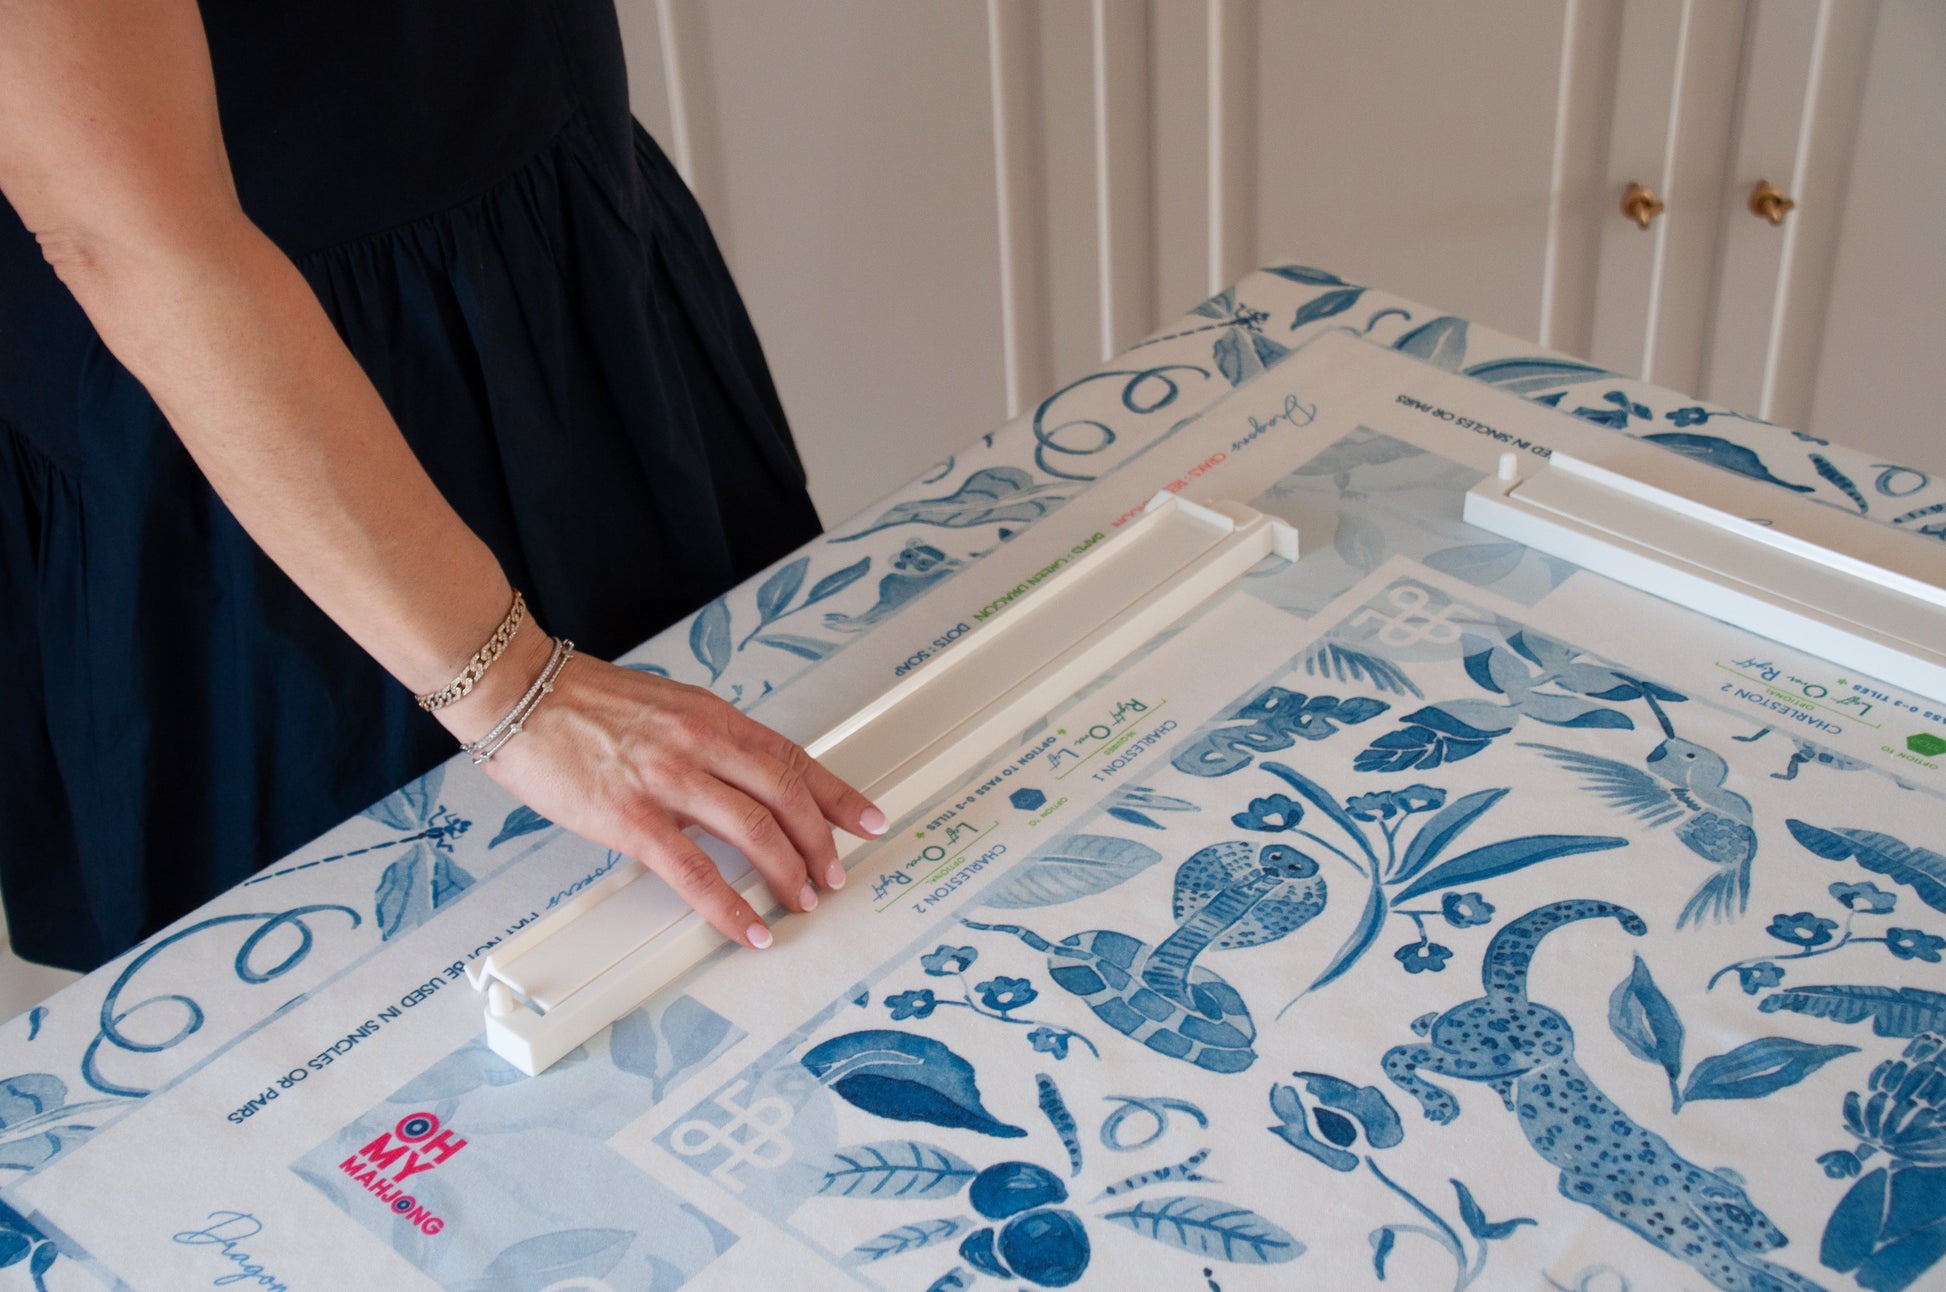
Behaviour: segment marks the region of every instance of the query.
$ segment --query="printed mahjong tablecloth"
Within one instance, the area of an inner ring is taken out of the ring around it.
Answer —
[[[526,1289],[1131,1287],[1230,1292],[1253,1288],[1896,1289],[1946,1285],[1946,771],[1946,708],[1464,525],[1460,499],[1504,451],[1531,455],[1620,433],[1923,536],[1946,540],[1946,480],[1629,380],[1310,267],[1270,266],[631,654],[629,664],[701,684],[801,738],[1043,590],[1161,489],[1245,502],[1297,525],[1301,559],[1269,562],[1029,729],[854,861],[851,883],[760,953],[726,950],[532,1080],[487,1051],[465,966],[618,863],[513,802],[463,760],[436,770],[0,1030],[0,1276],[11,1286]]]

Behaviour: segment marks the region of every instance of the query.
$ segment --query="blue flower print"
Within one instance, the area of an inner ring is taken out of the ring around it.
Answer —
[[[1022,978],[999,977],[975,985],[985,1007],[1004,1013],[1025,1006],[1037,998],[1038,993],[1029,980]]]
[[[1350,1172],[1359,1160],[1350,1150],[1362,1137],[1372,1149],[1385,1149],[1403,1142],[1403,1128],[1398,1115],[1382,1092],[1371,1086],[1360,1087],[1329,1075],[1299,1072],[1292,1074],[1303,1082],[1316,1107],[1308,1109],[1295,1086],[1277,1084],[1270,1091],[1270,1106],[1282,1124],[1268,1128],[1271,1132],[1336,1172]]]
[[[1880,1063],[1869,1077],[1869,1092],[1847,1092],[1843,1105],[1845,1129],[1858,1141],[1913,1166],[1946,1166],[1946,1128],[1939,1114],[1946,1111],[1946,1039],[1934,1033],[1922,1033],[1909,1042],[1900,1060]]]
[[[1919,930],[1893,927],[1887,929],[1885,940],[1888,950],[1896,957],[1902,960],[1920,960],[1930,963],[1939,963],[1942,958],[1941,952],[1946,946],[1946,937],[1929,934]]]
[[[1437,943],[1421,942],[1403,945],[1394,952],[1394,956],[1408,973],[1415,974],[1422,972],[1442,972],[1446,966],[1446,962],[1453,954],[1451,950]]]
[[[1232,816],[1232,822],[1240,828],[1260,832],[1279,832],[1295,829],[1303,818],[1303,807],[1287,795],[1273,794],[1266,797],[1251,800],[1247,809]]]
[[[1347,811],[1353,818],[1368,821],[1386,821],[1395,816],[1431,811],[1443,806],[1447,796],[1445,790],[1420,784],[1416,784],[1397,791],[1381,791],[1350,797],[1346,802]]]
[[[1457,893],[1449,892],[1441,900],[1442,914],[1449,924],[1457,928],[1473,927],[1490,923],[1496,908],[1477,892]]]
[[[938,1003],[932,991],[928,989],[916,989],[903,992],[886,998],[884,1003],[890,1008],[892,1020],[922,1019],[931,1015],[937,1007]]]
[[[1664,415],[1679,428],[1685,428],[1706,423],[1712,415],[1701,406],[1691,406],[1669,411]]]
[[[1806,911],[1790,915],[1778,914],[1770,923],[1767,930],[1772,937],[1793,945],[1807,948],[1820,946],[1831,941],[1834,931],[1838,928],[1837,922]]]
[[[1036,1028],[1028,1034],[1029,1043],[1035,1051],[1047,1053],[1058,1061],[1067,1058],[1070,1036],[1047,1027],[1043,1026]]]
[[[1884,914],[1893,910],[1896,904],[1896,895],[1885,891],[1868,882],[1851,884],[1835,882],[1829,886],[1830,895],[1848,909],[1873,914]]]
[[[1850,1274],[1858,1286],[1890,1292],[1938,1284],[1924,1279],[1942,1257],[1939,1226],[1946,1199],[1940,1184],[1946,1161],[1946,1036],[1922,1031],[1909,1042],[1900,1058],[1879,1063],[1872,1072],[1867,1090],[1847,1092],[1842,1109],[1845,1128],[1858,1142],[1852,1150],[1824,1154],[1818,1160],[1832,1178],[1857,1177],[1828,1220],[1818,1252],[1824,1266]],[[1891,1161],[1861,1174],[1862,1164],[1882,1151]]]
[[[1761,961],[1751,964],[1738,966],[1736,970],[1742,990],[1749,995],[1757,995],[1760,991],[1780,985],[1784,981],[1785,973],[1782,967],[1768,961]]]
[[[942,944],[933,951],[920,957],[924,972],[929,976],[944,977],[964,972],[978,959],[977,949],[971,946],[950,946]]]

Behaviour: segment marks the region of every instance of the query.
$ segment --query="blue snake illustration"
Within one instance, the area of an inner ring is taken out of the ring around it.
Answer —
[[[1055,943],[1022,926],[961,921],[970,928],[1012,934],[1047,956],[1050,976],[1063,989],[1082,998],[1102,1021],[1154,1051],[1220,1074],[1243,1071],[1254,1059],[1255,1028],[1242,997],[1220,976],[1194,962],[1205,949],[1257,946],[1284,937],[1323,910],[1327,888],[1315,861],[1293,847],[1276,843],[1259,849],[1248,843],[1227,841],[1197,851],[1177,870],[1174,901],[1177,929],[1154,947],[1126,933],[1100,929],[1073,934]]]
[[[1428,1043],[1394,1046],[1382,1059],[1387,1077],[1418,1100],[1428,1119],[1444,1125],[1460,1115],[1454,1095],[1426,1079],[1427,1074],[1488,1083],[1518,1117],[1527,1140],[1545,1161],[1560,1169],[1559,1190],[1566,1199],[1595,1209],[1691,1267],[1724,1292],[1822,1292],[1817,1284],[1760,1256],[1789,1241],[1751,1200],[1735,1172],[1701,1168],[1678,1155],[1662,1137],[1636,1124],[1604,1095],[1575,1059],[1573,1029],[1562,1015],[1527,998],[1527,979],[1534,951],[1546,933],[1575,921],[1612,917],[1635,937],[1647,931],[1636,913],[1613,903],[1583,899],[1557,902],[1532,911],[1504,926],[1489,945],[1482,967],[1484,995],[1414,1023]]]

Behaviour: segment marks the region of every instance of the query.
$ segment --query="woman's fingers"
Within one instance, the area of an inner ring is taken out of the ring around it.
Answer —
[[[823,818],[831,824],[862,838],[875,838],[884,833],[887,823],[885,816],[867,797],[812,758],[804,749],[777,732],[739,714],[749,729],[744,735],[745,746],[761,749],[772,757],[799,771]]]
[[[757,949],[769,947],[772,933],[751,904],[740,897],[723,878],[714,860],[687,836],[659,817],[644,822],[639,841],[629,850],[730,941]]]
[[[777,901],[794,910],[807,911],[817,906],[817,896],[809,881],[806,860],[770,806],[704,771],[683,782],[676,810],[683,819],[698,825],[740,850],[763,875]],[[825,838],[826,848],[831,848],[828,832]]]
[[[801,747],[780,739],[781,759],[753,745],[733,746],[722,758],[717,774],[744,793],[769,806],[804,861],[810,878],[830,889],[842,887],[845,877],[830,824],[837,821],[827,804],[838,802],[847,794],[866,805],[853,811],[853,819],[871,806],[813,760]]]

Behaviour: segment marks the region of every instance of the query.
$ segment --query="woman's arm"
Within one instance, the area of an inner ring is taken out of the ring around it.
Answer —
[[[223,146],[206,42],[194,0],[0,0],[0,186],[113,353],[143,383],[226,505],[274,562],[383,667],[416,693],[447,683],[505,615],[512,592],[494,557],[438,493],[297,269],[242,213]],[[874,835],[884,823],[867,802],[790,743],[706,692],[577,656],[531,722],[487,767],[491,775],[541,812],[598,843],[642,858],[731,939],[764,946],[769,933],[680,830],[697,824],[744,850],[780,900],[799,910],[816,904],[806,873],[831,887],[843,881],[827,823]],[[485,733],[538,676],[548,651],[542,632],[527,626],[469,696],[437,715],[463,741]]]

